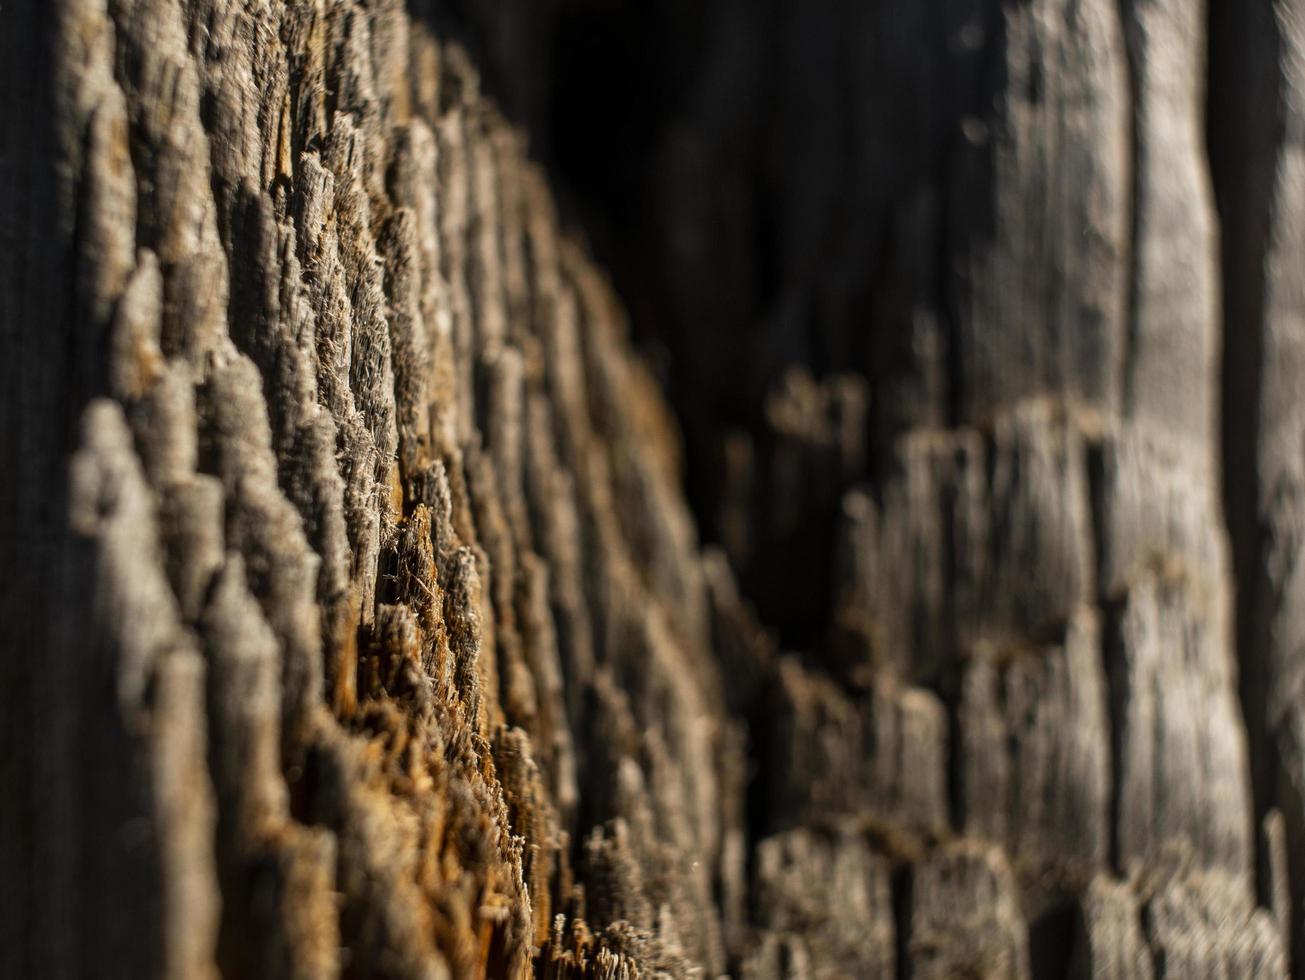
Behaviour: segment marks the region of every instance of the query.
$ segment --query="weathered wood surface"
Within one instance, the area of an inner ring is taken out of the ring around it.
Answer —
[[[1295,606],[1301,447],[1298,396],[1302,263],[1299,157],[1303,6],[1291,1],[1102,0],[948,3],[771,2],[656,6],[648,62],[668,64],[668,96],[629,84],[615,100],[565,78],[554,108],[585,141],[580,155],[554,147],[560,166],[588,196],[588,216],[640,334],[653,341],[685,430],[691,498],[707,533],[720,541],[758,615],[823,678],[802,697],[785,665],[780,695],[840,740],[776,738],[780,809],[749,816],[780,829],[840,810],[904,831],[934,825],[943,785],[949,833],[1000,844],[1013,867],[1035,975],[1125,972],[1135,949],[1152,975],[1280,973],[1291,930],[1302,949],[1301,634]],[[582,119],[650,115],[620,181],[602,181],[592,164],[624,149]],[[907,764],[878,704],[906,686],[919,706]],[[620,45],[619,17],[562,8],[560,34]],[[528,110],[521,73],[498,60],[505,97]],[[596,53],[573,74],[585,79],[621,57]],[[873,791],[856,801],[860,772],[874,773]],[[800,771],[818,804],[790,790]],[[911,794],[899,790],[899,767],[915,775]]]
[[[0,152],[3,650],[0,659],[0,973],[13,976],[778,977],[1281,977],[1305,942],[1305,712],[1301,708],[1301,435],[1296,402],[1304,247],[1299,140],[1305,10],[1297,2],[1214,3],[1211,64],[1198,0],[715,4],[691,24],[701,76],[676,80],[679,115],[646,138],[649,213],[616,221],[614,261],[642,331],[660,330],[687,443],[630,345],[620,302],[580,246],[561,231],[544,177],[480,83],[482,59],[506,103],[539,132],[550,19],[568,9],[340,0],[24,0],[0,8]],[[701,548],[680,485],[686,466],[698,511],[721,547]],[[484,46],[467,50],[451,30],[470,23]]]

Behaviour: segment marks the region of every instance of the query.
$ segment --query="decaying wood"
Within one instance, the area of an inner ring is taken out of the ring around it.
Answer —
[[[506,99],[537,127],[542,40],[501,32],[489,15],[403,0],[21,0],[0,12],[3,399],[0,651],[0,973],[13,976],[778,977],[1281,977],[1305,958],[1305,712],[1301,708],[1301,437],[1293,398],[1301,325],[1300,4],[1216,2],[1209,72],[1204,5],[1194,0],[1038,0],[963,5],[804,3],[712,7],[700,89],[685,87],[683,116],[650,155],[647,180],[679,189],[621,255],[636,264],[635,313],[663,315],[685,445],[652,376],[633,355],[621,303],[583,247],[562,230],[545,180],[452,24],[483,36]],[[718,545],[701,547],[680,485],[684,469]],[[1211,106],[1212,154],[1205,150],[1207,77],[1229,87]],[[719,118],[721,85],[748,110]],[[933,95],[928,113],[884,94]],[[673,232],[690,259],[665,271]],[[1239,116],[1242,95],[1272,107]],[[762,288],[739,269],[771,269]]]

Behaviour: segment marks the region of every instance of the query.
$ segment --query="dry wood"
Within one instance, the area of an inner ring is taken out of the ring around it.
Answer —
[[[1299,375],[1305,216],[1300,135],[1305,8],[1297,0],[1215,3],[1212,35],[1198,0],[1029,0],[964,4],[793,2],[712,7],[697,87],[645,170],[659,212],[619,223],[637,316],[661,315],[687,441],[631,343],[621,301],[582,245],[561,227],[546,179],[481,77],[539,133],[549,11],[376,0],[19,0],[0,9],[0,398],[0,568],[6,580],[0,623],[0,973],[6,976],[779,977],[1283,977],[1305,957],[1305,592],[1297,561],[1305,535]],[[681,484],[684,470],[718,546],[701,547]],[[1211,154],[1205,149],[1207,79],[1229,87],[1211,102]],[[927,112],[884,93],[934,93]],[[720,119],[720,84],[746,109]],[[739,269],[765,266],[776,276],[762,288]],[[668,264],[672,232],[693,261]],[[1238,115],[1252,95],[1273,108]]]

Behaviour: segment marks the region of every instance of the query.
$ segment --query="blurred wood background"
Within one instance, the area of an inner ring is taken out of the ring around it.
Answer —
[[[1305,420],[1296,391],[1305,370],[1305,5],[1298,0],[409,0],[7,0],[0,21],[0,975],[225,977],[1269,978],[1305,971]]]

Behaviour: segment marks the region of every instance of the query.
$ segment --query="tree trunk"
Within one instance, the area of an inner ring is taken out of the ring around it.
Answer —
[[[1289,0],[907,0],[434,2],[417,0],[20,0],[0,7],[0,351],[0,565],[7,583],[0,615],[0,973],[5,976],[782,977],[1266,977],[1305,974],[1305,577],[1305,423],[1291,381],[1305,370],[1305,1]],[[550,177],[617,287],[556,215]],[[634,343],[658,352],[666,398]]]

